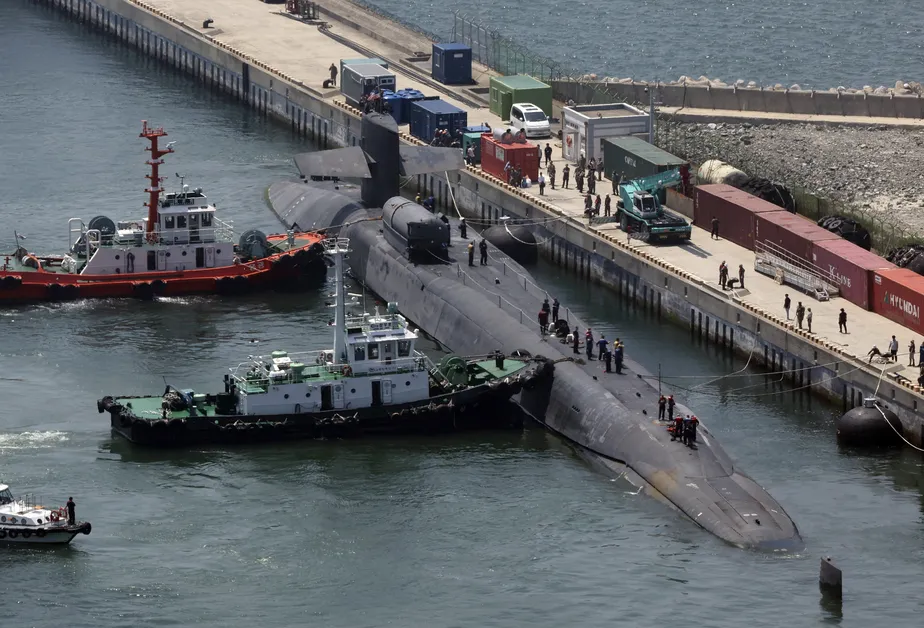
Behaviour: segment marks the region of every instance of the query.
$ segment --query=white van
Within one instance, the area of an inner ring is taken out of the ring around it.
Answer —
[[[510,126],[516,129],[523,129],[527,137],[549,137],[551,134],[551,129],[548,117],[543,110],[533,104],[525,103],[516,103],[511,106],[510,115]]]

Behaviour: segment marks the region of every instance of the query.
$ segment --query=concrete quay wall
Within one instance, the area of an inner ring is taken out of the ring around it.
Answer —
[[[916,94],[884,94],[819,91],[740,87],[736,86],[718,87],[704,85],[660,84],[655,85],[659,102],[666,107],[789,114],[924,119],[924,98]],[[572,100],[581,105],[601,101],[601,92],[609,95],[604,100],[648,103],[650,97],[645,90],[655,84],[640,82],[627,83],[599,82],[552,81],[553,97],[564,102]]]
[[[916,410],[924,397],[909,385],[885,379],[879,387],[878,377],[860,367],[860,362],[837,347],[786,327],[778,317],[730,298],[696,276],[643,252],[632,250],[611,236],[592,230],[555,207],[484,174],[478,169],[470,167],[448,175],[418,175],[417,184],[422,193],[434,193],[441,208],[450,208],[454,200],[464,215],[495,224],[505,214],[532,224],[545,257],[583,278],[603,284],[658,316],[666,317],[689,327],[691,333],[735,351],[774,371],[786,371],[795,385],[809,387],[851,409],[877,390],[902,420],[908,439],[922,444],[922,422]],[[293,131],[309,137],[322,147],[355,145],[359,140],[359,112],[344,104],[325,100],[322,94],[243,53],[211,39],[170,16],[134,0],[37,0],[99,27],[149,55],[189,73],[207,85],[225,91],[255,109],[289,123]],[[402,132],[404,142],[421,143]]]

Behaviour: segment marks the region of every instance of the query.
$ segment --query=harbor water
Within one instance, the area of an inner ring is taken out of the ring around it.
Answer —
[[[518,43],[530,52],[579,71],[620,78],[632,77],[638,80],[673,81],[684,75],[696,78],[702,75],[732,83],[739,79],[756,81],[759,85],[798,84],[803,88],[826,89],[833,87],[894,86],[896,81],[924,81],[919,62],[924,31],[924,5],[893,0],[875,2],[818,0],[810,3],[803,0],[713,0],[684,4],[647,0],[583,0],[566,4],[552,0],[536,0],[520,5],[484,0],[460,0],[449,5],[425,0],[362,0],[450,42],[454,10]]]
[[[169,452],[140,450],[112,437],[94,402],[106,393],[160,393],[165,381],[205,391],[219,388],[225,368],[271,349],[312,350],[329,344],[327,291],[230,299],[200,298],[24,306],[0,310],[0,481],[57,506],[73,494],[79,517],[93,522],[93,533],[56,550],[0,549],[0,573],[7,583],[0,601],[0,614],[18,626],[334,626],[716,626],[914,625],[924,608],[916,591],[924,573],[921,457],[913,452],[844,453],[835,446],[833,420],[841,410],[745,368],[747,361],[693,338],[686,329],[642,314],[610,293],[545,264],[535,274],[555,295],[607,338],[622,337],[631,356],[678,386],[677,394],[700,415],[735,460],[784,505],[805,536],[806,551],[789,557],[730,548],[621,478],[606,475],[564,442],[540,429],[420,438],[299,443]],[[32,250],[52,252],[67,246],[66,219],[104,214],[117,219],[141,215],[145,172],[141,119],[165,126],[177,144],[165,170],[201,187],[239,230],[277,228],[262,198],[267,184],[294,173],[290,155],[311,148],[275,125],[91,30],[22,0],[0,3],[0,242],[8,248],[17,229]],[[818,560],[832,555],[845,571],[845,597],[841,609],[822,602],[817,589]]]

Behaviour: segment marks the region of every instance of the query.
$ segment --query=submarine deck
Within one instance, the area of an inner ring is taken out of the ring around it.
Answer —
[[[599,385],[630,414],[624,420],[643,433],[640,443],[656,449],[633,460],[621,460],[581,443],[574,443],[601,458],[611,468],[613,462],[624,464],[641,479],[648,490],[684,512],[698,524],[715,532],[716,525],[697,520],[702,517],[734,522],[732,534],[767,540],[754,543],[745,540],[742,544],[780,551],[799,549],[798,532],[780,505],[750,478],[739,471],[702,420],[695,445],[690,448],[670,436],[667,422],[658,420],[658,391],[649,383],[656,377],[631,358],[625,357],[621,374],[606,372],[601,360],[587,359],[583,341],[580,355],[575,355],[572,346],[553,336],[540,336],[537,314],[544,299],[553,297],[536,283],[524,268],[488,243],[488,265],[468,265],[467,242],[459,237],[457,223],[452,221],[452,238],[449,258],[456,273],[440,273],[482,293],[498,307],[536,333],[536,339],[547,349],[543,355],[554,360],[568,360]],[[572,313],[566,303],[562,303],[558,318],[566,318],[570,329],[578,327],[582,342],[587,325]],[[678,402],[674,414],[693,414],[684,404]],[[674,502],[679,494],[689,496],[690,489],[695,496],[681,504]],[[602,441],[611,438],[611,434],[599,434],[591,427],[591,433]],[[665,395],[672,393],[669,386],[661,385]],[[628,459],[630,446],[624,452]],[[567,435],[558,433],[573,442]]]

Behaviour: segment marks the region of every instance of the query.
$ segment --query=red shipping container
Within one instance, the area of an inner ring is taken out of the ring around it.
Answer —
[[[815,242],[840,239],[840,236],[818,226],[813,222],[801,216],[785,211],[777,211],[757,214],[755,222],[755,244],[763,242],[775,245],[783,249],[799,259],[811,262]]]
[[[491,133],[482,134],[481,152],[481,167],[484,172],[504,181],[508,182],[505,166],[510,163],[511,168],[519,167],[523,175],[529,177],[533,183],[537,182],[539,167],[539,146],[529,143],[502,144],[494,141]]]
[[[922,326],[921,312],[924,305],[924,277],[907,269],[897,268],[872,272],[873,282],[873,311],[920,333],[924,333],[924,326]]]
[[[831,274],[836,281],[842,297],[867,310],[871,310],[872,289],[872,271],[898,268],[886,260],[842,238],[815,242],[811,261],[823,271]]]
[[[741,246],[754,250],[755,214],[780,211],[780,207],[729,185],[719,184],[710,184],[697,187],[694,192],[694,225],[710,231],[713,216],[719,220],[719,236]]]

